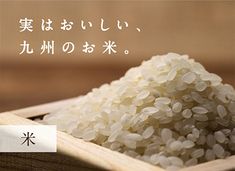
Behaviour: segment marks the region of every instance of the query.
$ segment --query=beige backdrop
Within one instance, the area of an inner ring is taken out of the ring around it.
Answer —
[[[127,2],[123,1],[108,2],[62,1],[0,1],[0,111],[4,111],[71,97],[86,93],[93,87],[97,87],[103,83],[119,78],[130,67],[139,65],[141,61],[147,59],[156,54],[162,54],[170,52],[175,52],[183,54],[188,54],[206,66],[210,72],[214,72],[222,76],[226,82],[235,85],[235,1],[221,1],[217,2],[209,1],[205,2],[187,1],[131,1]],[[40,47],[43,40],[54,40],[56,44],[55,51],[55,55],[40,55]],[[19,33],[19,19],[26,17],[34,19],[33,25],[34,29],[32,33],[27,32]],[[116,42],[117,46],[117,54],[113,55],[102,55],[102,43],[106,40],[112,40]],[[20,50],[20,43],[26,39],[35,50],[34,55],[19,55]],[[43,32],[40,30],[41,26],[41,19],[49,19],[53,20],[54,31],[50,32]],[[61,48],[62,44],[67,41],[71,41],[75,43],[75,52],[69,55],[62,53]],[[84,55],[82,52],[82,44],[86,41],[96,44],[95,52],[90,55]],[[67,32],[60,30],[60,23],[64,18],[74,22],[73,30]],[[93,27],[84,31],[80,27],[80,20],[89,21],[93,22]],[[116,24],[117,20],[129,22],[129,27],[121,31],[117,29]],[[101,18],[105,19],[105,24],[110,27],[110,31],[104,32],[100,31],[99,26]],[[126,48],[131,52],[127,55],[123,54]],[[136,31],[136,27],[140,28],[141,32]]]

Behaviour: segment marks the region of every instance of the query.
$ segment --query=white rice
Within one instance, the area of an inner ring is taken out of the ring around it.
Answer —
[[[147,138],[151,137],[154,132],[154,130],[153,126],[149,126],[149,127],[145,129],[146,130],[142,133],[142,137],[145,139],[149,139]]]
[[[78,97],[76,101],[70,105],[64,107],[55,112],[45,116],[43,120],[48,124],[56,124],[59,130],[64,131],[78,138],[93,142],[97,144],[167,169],[172,170],[179,169],[183,167],[195,165],[199,163],[229,156],[233,154],[235,150],[235,89],[230,85],[221,83],[222,79],[218,76],[205,70],[203,66],[187,56],[170,53],[168,55],[156,56],[149,60],[143,62],[141,66],[130,69],[121,79],[114,81],[110,84],[105,84],[98,88],[93,89],[91,92],[84,96]]]

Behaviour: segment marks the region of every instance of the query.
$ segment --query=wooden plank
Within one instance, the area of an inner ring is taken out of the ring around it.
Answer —
[[[219,159],[209,162],[208,162],[194,166],[182,169],[181,171],[234,171],[235,169],[235,156],[231,156],[226,159]]]
[[[66,157],[77,159],[78,163],[88,163],[93,167],[87,167],[90,169],[94,168],[95,165],[99,169],[107,170],[126,171],[163,171],[163,169],[156,167],[144,162],[135,159],[127,156],[118,152],[112,151],[108,149],[95,144],[94,143],[86,142],[80,139],[75,138],[65,133],[57,131],[57,150],[60,155],[64,155]],[[9,112],[0,114],[0,124],[4,125],[7,124],[19,125],[24,124],[30,125],[31,124],[39,124],[32,121],[15,115]],[[60,163],[58,158],[55,167],[59,169],[64,165]],[[39,160],[37,155],[33,155],[29,160]],[[43,161],[41,161],[45,163],[44,167],[48,166],[46,156]],[[16,161],[23,160],[22,159],[21,155],[18,160],[18,156],[14,156]],[[0,163],[6,162],[0,156]],[[42,167],[43,163],[37,166]],[[36,165],[38,163],[33,163]],[[13,166],[16,167],[16,165]],[[56,157],[58,156],[53,156]],[[13,162],[16,163],[18,162]],[[78,168],[79,170],[79,165]]]
[[[100,168],[96,166],[92,166],[91,164],[79,161],[77,159],[66,156],[59,153],[0,153],[0,170],[3,171],[27,171],[31,170],[48,171],[78,171],[79,167],[79,171],[104,171],[107,169]]]

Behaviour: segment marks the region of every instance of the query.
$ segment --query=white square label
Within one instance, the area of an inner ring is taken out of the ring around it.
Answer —
[[[0,125],[0,152],[56,152],[57,150],[56,126],[54,125]]]

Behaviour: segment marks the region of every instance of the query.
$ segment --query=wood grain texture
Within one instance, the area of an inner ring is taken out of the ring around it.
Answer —
[[[124,171],[163,171],[163,169],[153,166],[149,164],[132,158],[122,154],[97,145],[89,142],[86,142],[80,139],[75,138],[63,132],[57,131],[57,154],[62,155],[66,158],[67,156],[75,159],[80,163],[86,163],[92,166],[86,166],[85,169],[91,169],[96,170],[95,165],[99,169],[107,170]],[[14,115],[10,113],[2,113],[0,116],[0,124],[3,125],[13,124],[14,125],[18,124],[19,125],[25,124],[29,125],[33,124],[37,124],[37,123],[27,119]],[[60,157],[58,156],[57,162],[55,166],[58,170],[63,167],[63,163],[60,163]],[[30,161],[39,160],[37,153],[33,157],[32,155],[26,160]],[[43,161],[45,164],[44,166],[41,162],[38,166],[36,162],[37,167],[45,167],[49,164],[47,163],[46,156]],[[21,161],[22,157],[20,156],[18,161],[18,155],[16,155],[15,161],[12,167],[16,167],[16,163]],[[79,170],[81,165],[74,166],[74,162],[71,162],[71,171],[75,166]],[[0,156],[0,163],[6,163],[6,159],[2,159]],[[56,154],[51,154],[53,155],[48,158],[52,157],[57,158]],[[11,162],[7,163],[7,167],[10,167]],[[39,158],[42,158],[41,154],[39,154]],[[68,166],[68,170],[70,170],[69,165]]]
[[[103,171],[107,169],[100,168],[96,166],[92,166],[92,164],[80,161],[74,158],[58,153],[0,153],[0,170],[3,171],[79,171],[92,171],[96,170],[99,171]]]

